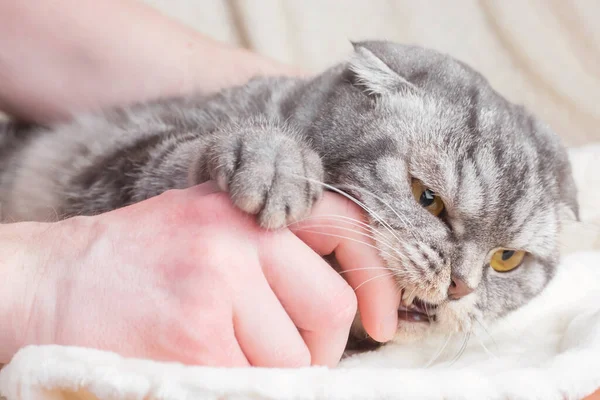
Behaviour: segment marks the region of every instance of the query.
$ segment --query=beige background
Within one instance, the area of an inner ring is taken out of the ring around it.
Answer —
[[[417,0],[322,0],[244,0],[143,0],[202,32],[222,41],[246,47],[281,61],[295,64],[316,72],[344,58],[352,50],[348,40],[385,39],[427,46],[446,52],[468,63],[483,73],[496,89],[512,100],[527,106],[552,126],[570,146],[600,140],[600,0],[503,0],[437,0],[433,1]]]

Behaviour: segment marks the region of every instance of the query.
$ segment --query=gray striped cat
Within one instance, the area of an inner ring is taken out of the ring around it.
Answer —
[[[544,289],[554,273],[558,258],[557,236],[562,218],[578,219],[576,191],[565,150],[554,133],[520,106],[512,104],[495,92],[481,75],[457,60],[427,49],[384,42],[356,42],[352,58],[311,79],[282,78],[256,78],[244,86],[228,89],[214,95],[167,99],[75,118],[72,122],[51,127],[6,126],[0,137],[0,199],[4,220],[47,220],[100,213],[147,199],[169,189],[184,188],[213,178],[229,194],[237,207],[256,216],[262,226],[274,229],[303,218],[322,194],[322,182],[341,188],[362,202],[369,212],[371,233],[403,292],[397,340],[414,340],[434,331],[448,332],[469,331],[475,321],[492,321],[525,304]]]

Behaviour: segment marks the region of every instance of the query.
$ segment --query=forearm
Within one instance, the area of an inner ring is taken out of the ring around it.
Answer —
[[[297,73],[295,69],[281,65],[246,51],[229,47],[207,38],[167,17],[150,7],[133,0],[54,0],[22,1],[0,0],[0,109],[21,118],[38,122],[47,122],[66,117],[77,112],[183,93],[195,90],[210,92],[228,86],[241,83],[258,74]]]
[[[34,300],[35,286],[39,280],[39,276],[42,272],[40,266],[45,255],[43,246],[39,245],[39,237],[43,231],[48,229],[48,224],[32,223],[16,223],[12,224],[0,224],[0,271],[2,278],[0,282],[0,364],[8,362],[12,356],[22,345],[32,304]]]

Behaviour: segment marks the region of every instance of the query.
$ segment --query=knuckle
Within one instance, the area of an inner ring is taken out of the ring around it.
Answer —
[[[179,353],[178,358],[186,360],[191,357],[191,361],[203,363],[212,359],[216,361],[220,359],[219,364],[229,357],[229,348],[231,344],[227,342],[229,335],[224,334],[227,330],[228,315],[224,310],[214,311],[206,310],[204,318],[198,317],[198,310],[191,307],[183,307],[178,311],[174,309],[167,321],[161,333],[162,345],[172,352]]]
[[[330,297],[330,301],[321,309],[323,310],[321,314],[322,322],[335,327],[351,324],[355,317],[357,312],[357,299],[355,294],[351,287],[344,282],[343,287],[339,289],[337,295]]]
[[[227,271],[233,267],[237,258],[231,256],[231,241],[229,241],[219,233],[215,233],[212,237],[204,236],[200,236],[201,240],[194,244],[191,251],[191,259],[190,263],[198,266],[198,269],[202,271],[204,275],[199,278],[210,279],[211,287],[223,286],[222,279],[231,279]],[[201,260],[199,264],[196,261]]]

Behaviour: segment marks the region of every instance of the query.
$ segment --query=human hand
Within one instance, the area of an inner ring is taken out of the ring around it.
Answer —
[[[338,230],[333,220],[318,228],[321,233],[296,227],[297,237],[290,230],[270,231],[259,230],[253,217],[244,214],[232,206],[226,193],[211,193],[216,189],[209,183],[191,189],[168,192],[138,204],[95,217],[75,218],[55,224],[34,242],[37,249],[53,249],[45,254],[43,266],[27,286],[23,298],[30,299],[28,317],[21,327],[21,345],[49,343],[100,348],[128,356],[215,366],[278,366],[335,365],[340,359],[356,309],[355,291],[318,255],[334,252],[353,287],[381,275],[382,262],[374,249],[353,242],[365,240],[360,235]],[[370,335],[380,341],[391,339],[397,325],[396,310],[400,300],[390,276],[375,279],[356,291],[363,324]],[[361,217],[359,209],[341,196],[326,194],[313,210],[312,217],[334,214],[357,219]]]

